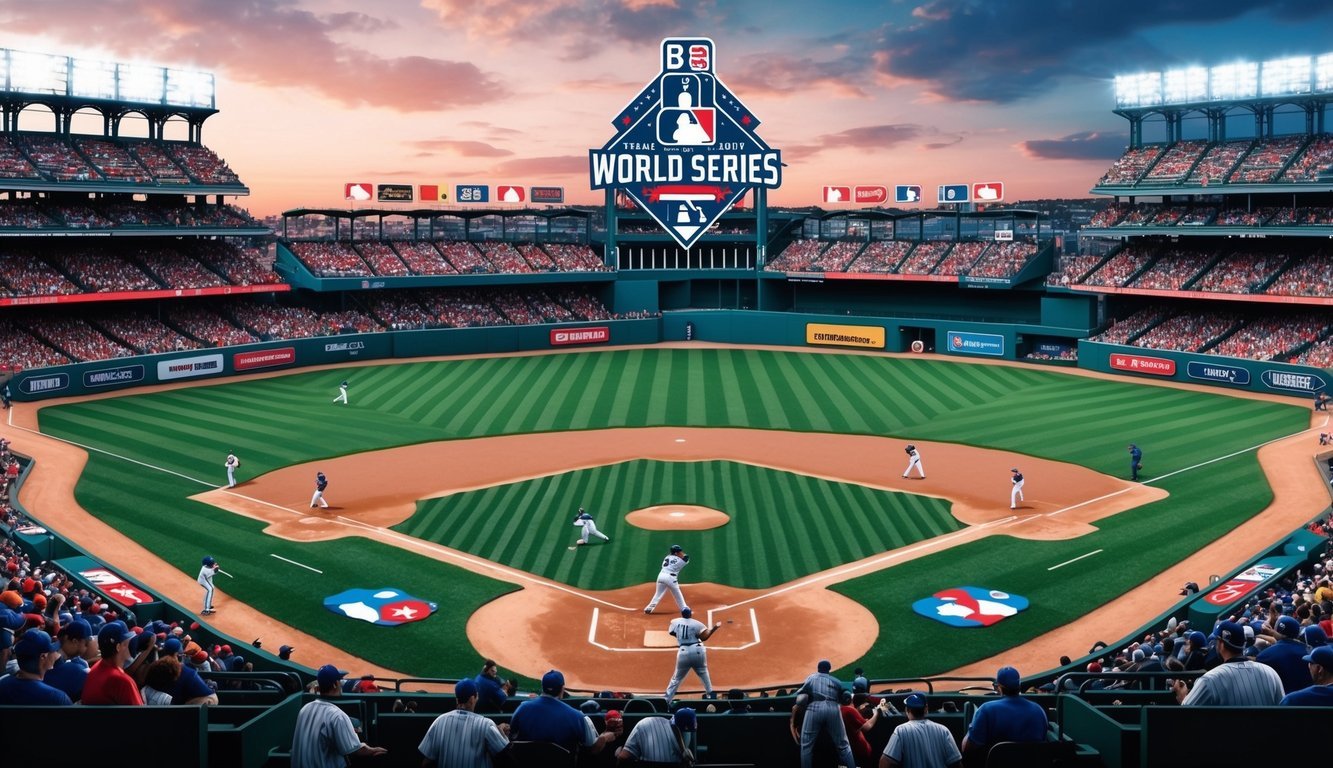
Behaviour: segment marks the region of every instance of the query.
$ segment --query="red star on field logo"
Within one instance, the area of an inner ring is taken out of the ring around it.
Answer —
[[[751,117],[747,114],[741,118],[741,123],[748,126],[752,121]]]
[[[631,122],[631,118],[627,115],[622,118],[621,122],[625,125],[629,125]]]

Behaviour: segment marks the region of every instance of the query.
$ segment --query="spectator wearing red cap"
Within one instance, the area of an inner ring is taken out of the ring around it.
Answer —
[[[418,748],[423,757],[423,766],[490,766],[494,756],[508,749],[508,724],[498,725],[474,711],[478,698],[478,687],[473,679],[463,679],[455,685],[456,709],[439,716],[430,726]]]
[[[970,727],[962,742],[962,751],[966,753],[975,749],[987,750],[995,744],[1006,741],[1023,742],[1040,742],[1046,739],[1047,719],[1045,709],[1036,703],[1021,697],[1021,676],[1013,666],[1004,666],[997,671],[995,685],[1001,695],[999,699],[987,702],[977,709]]]
[[[14,645],[12,652],[18,663],[18,671],[14,674],[0,678],[0,705],[53,706],[69,705],[73,702],[65,693],[43,682],[44,675],[54,665],[60,646],[46,632],[39,629],[28,629]]]
[[[98,646],[102,658],[92,666],[85,682],[81,703],[91,705],[144,705],[143,699],[132,678],[123,669],[130,658],[129,641],[136,636],[122,621],[112,621],[103,626],[98,635]]]
[[[298,714],[294,732],[290,763],[293,768],[332,768],[344,766],[349,757],[367,757],[387,754],[387,749],[362,743],[357,734],[350,717],[331,701],[342,694],[341,681],[348,673],[332,665],[323,665],[317,672],[318,698],[304,705]]]

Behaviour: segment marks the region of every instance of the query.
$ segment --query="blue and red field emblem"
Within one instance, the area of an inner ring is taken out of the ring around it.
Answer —
[[[437,604],[414,597],[394,588],[383,588],[375,590],[356,588],[323,599],[325,607],[337,614],[383,626],[396,626],[425,619],[437,610]]]
[[[1029,607],[1029,602],[1027,598],[998,590],[969,586],[950,588],[937,592],[933,596],[915,601],[912,606],[913,610],[920,615],[956,627],[988,627]]]
[[[683,247],[687,249],[748,191],[755,187],[776,188],[781,185],[781,152],[770,149],[754,131],[760,123],[715,75],[714,42],[706,38],[669,38],[662,41],[661,73],[612,122],[618,132],[601,150],[590,150],[591,188],[623,190]]]

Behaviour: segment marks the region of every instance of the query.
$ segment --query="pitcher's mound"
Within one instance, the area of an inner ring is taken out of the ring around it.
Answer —
[[[720,527],[729,521],[729,516],[721,511],[707,507],[692,505],[658,505],[637,510],[628,514],[625,519],[630,525],[649,530],[705,530]]]

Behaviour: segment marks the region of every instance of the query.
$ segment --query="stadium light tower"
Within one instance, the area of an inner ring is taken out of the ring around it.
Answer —
[[[1333,53],[1318,56],[1315,61],[1315,87],[1317,91],[1324,92],[1333,91]]]
[[[1237,63],[1215,66],[1210,69],[1210,92],[1212,100],[1232,100],[1253,98],[1257,95],[1258,77],[1258,65],[1253,62],[1237,62]]]
[[[1266,97],[1285,95],[1305,94],[1311,92],[1311,57],[1305,56],[1270,60],[1262,63],[1261,94]]]
[[[1162,83],[1161,74],[1157,72],[1150,72],[1116,76],[1114,82],[1117,107],[1131,107],[1154,106],[1162,103]]]
[[[19,51],[8,51],[9,58],[8,86],[10,90],[32,93],[53,94],[60,95],[66,93],[67,58],[60,56]]]
[[[71,96],[104,99],[114,99],[116,83],[116,63],[86,59],[74,59],[71,71]]]
[[[1163,102],[1166,104],[1199,102],[1207,99],[1208,87],[1208,72],[1206,68],[1201,66],[1169,70],[1163,74]]]

